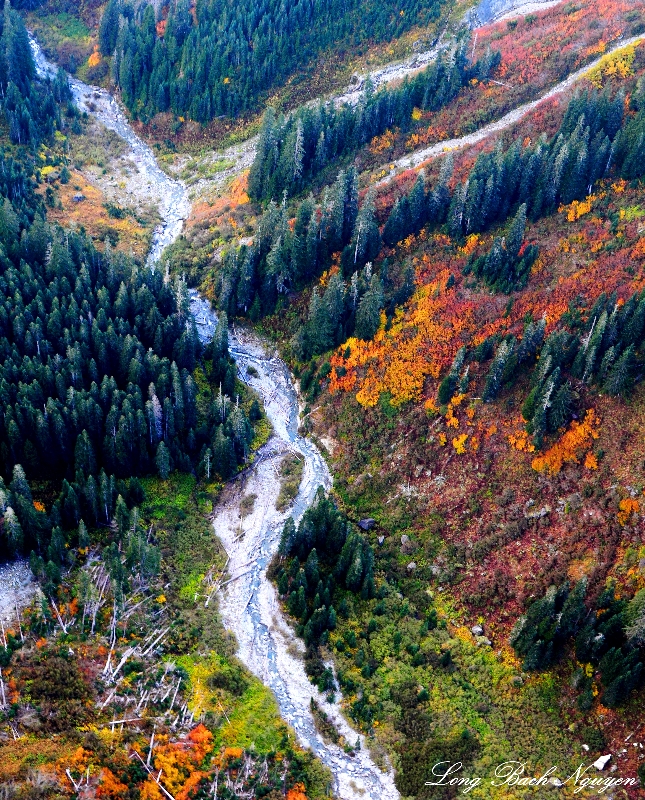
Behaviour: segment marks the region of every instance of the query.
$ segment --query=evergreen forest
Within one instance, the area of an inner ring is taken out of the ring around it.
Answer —
[[[216,0],[200,0],[192,9],[187,0],[178,0],[170,5],[166,19],[156,19],[153,5],[135,7],[121,0],[108,0],[100,31],[100,47],[104,56],[114,53],[113,74],[127,108],[137,117],[148,119],[156,113],[169,111],[206,124],[219,115],[233,116],[258,108],[260,99],[282,83],[298,68],[307,65],[323,53],[358,47],[367,42],[384,42],[395,38],[413,26],[426,26],[441,15],[440,0],[424,4],[416,0],[370,4],[367,9],[356,1],[323,0],[313,3],[300,2],[288,7],[273,0],[259,4],[248,1],[230,4]]]

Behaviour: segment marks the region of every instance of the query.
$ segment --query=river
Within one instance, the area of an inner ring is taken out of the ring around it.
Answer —
[[[334,793],[343,800],[395,800],[399,797],[391,769],[384,772],[371,759],[364,737],[353,731],[341,713],[339,702],[329,703],[307,679],[302,656],[304,650],[281,611],[275,589],[267,578],[265,569],[277,550],[282,528],[288,515],[298,520],[312,503],[320,486],[329,491],[333,482],[328,467],[317,447],[298,433],[299,411],[297,392],[287,365],[251,331],[232,328],[229,332],[230,351],[237,364],[238,377],[259,393],[273,428],[272,437],[256,455],[253,467],[226,487],[223,499],[214,514],[214,530],[228,552],[230,577],[219,592],[219,605],[223,622],[236,636],[241,661],[274,692],[282,717],[295,729],[300,744],[311,749],[332,772]],[[113,97],[105,90],[69,78],[75,103],[124,139],[151,199],[156,200],[163,223],[156,229],[147,263],[153,268],[166,247],[177,239],[191,208],[184,184],[169,177],[159,168],[152,151],[136,134]],[[277,512],[276,505],[280,486],[277,472],[280,461],[288,451],[305,460],[300,492],[287,512]],[[326,744],[316,729],[309,705],[313,696],[354,750],[350,754],[338,745]],[[218,321],[208,302],[191,290],[191,308],[203,343],[212,337]],[[34,38],[29,39],[40,75],[52,75],[56,67],[48,62]],[[251,514],[242,521],[239,503],[244,493],[258,496]]]
[[[185,187],[181,182],[171,179],[161,170],[150,147],[139,138],[130,125],[125,115],[112,95],[104,89],[86,84],[70,76],[69,82],[75,103],[80,110],[92,115],[126,142],[130,150],[130,157],[138,172],[139,178],[151,200],[156,203],[162,222],[155,230],[148,257],[148,265],[154,267],[166,247],[177,239],[190,212],[191,207]],[[30,35],[30,43],[39,76],[55,75],[57,67],[47,60],[35,39]]]

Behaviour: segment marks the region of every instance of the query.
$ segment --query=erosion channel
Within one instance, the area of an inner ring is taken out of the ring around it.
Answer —
[[[272,437],[257,454],[251,467],[227,486],[220,504],[214,511],[214,528],[229,556],[229,577],[221,585],[219,600],[223,623],[236,635],[241,660],[274,692],[283,718],[294,728],[302,745],[311,748],[333,774],[335,794],[344,800],[397,800],[392,771],[383,772],[370,757],[364,738],[352,730],[335,703],[329,703],[308,680],[301,655],[304,648],[281,613],[275,589],[266,577],[266,569],[278,547],[282,528],[288,515],[298,520],[313,501],[321,485],[327,491],[333,482],[325,461],[314,444],[298,434],[299,407],[296,390],[287,366],[251,331],[229,330],[230,351],[237,364],[238,376],[260,395],[273,429]],[[136,135],[114,98],[105,90],[69,78],[76,104],[126,141],[132,161],[151,198],[156,201],[163,223],[155,232],[147,264],[154,268],[165,247],[177,239],[191,208],[184,184],[167,176],[159,167],[151,149]],[[280,484],[277,467],[287,451],[304,460],[304,472],[299,492],[293,504],[284,513],[276,510]],[[315,725],[309,705],[312,697],[332,720],[352,751],[324,742]],[[191,307],[202,341],[208,341],[218,324],[209,303],[192,290]],[[57,68],[46,59],[38,43],[32,37],[31,46],[40,74],[54,74]],[[252,513],[242,520],[239,503],[245,494],[258,496]]]

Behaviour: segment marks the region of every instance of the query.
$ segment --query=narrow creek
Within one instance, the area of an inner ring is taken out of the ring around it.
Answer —
[[[112,95],[104,89],[86,84],[68,75],[69,83],[75,103],[80,110],[92,115],[107,128],[115,132],[129,147],[131,160],[150,199],[156,203],[162,223],[155,229],[147,262],[152,267],[160,258],[164,249],[177,239],[190,212],[190,204],[184,184],[170,178],[161,170],[150,147],[139,138],[130,125],[125,115]],[[39,76],[56,75],[57,67],[48,61],[36,40],[30,35],[30,43]]]
[[[220,590],[219,603],[224,624],[236,635],[241,661],[274,692],[282,717],[294,728],[301,744],[311,749],[332,772],[334,793],[343,800],[395,800],[399,797],[391,769],[384,772],[372,760],[363,737],[353,730],[342,715],[338,702],[329,703],[307,679],[302,658],[304,648],[281,613],[275,589],[266,576],[266,568],[276,552],[285,520],[292,515],[297,521],[313,501],[319,488],[330,489],[333,481],[324,459],[314,444],[298,434],[299,405],[296,390],[287,366],[251,331],[229,330],[230,353],[236,362],[239,377],[260,394],[274,433],[257,455],[251,469],[227,486],[222,500],[214,514],[214,530],[229,554],[229,580]],[[159,167],[151,149],[137,136],[114,98],[105,90],[69,78],[76,104],[126,141],[133,162],[151,197],[157,203],[163,222],[155,232],[147,263],[153,268],[165,247],[176,240],[191,209],[185,185],[168,177]],[[297,497],[289,509],[280,513],[276,508],[280,485],[277,471],[281,460],[288,451],[304,460],[304,474]],[[312,696],[332,720],[347,743],[354,746],[352,754],[337,745],[325,743],[315,726],[310,706]],[[218,321],[208,302],[192,289],[191,306],[202,342],[211,339]],[[45,57],[37,41],[29,39],[40,75],[52,75],[57,69]],[[243,519],[240,512],[240,499],[249,493],[257,496],[252,513]]]

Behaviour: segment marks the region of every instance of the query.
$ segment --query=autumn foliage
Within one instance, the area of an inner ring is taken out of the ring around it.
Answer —
[[[167,737],[160,737],[160,742],[154,751],[154,766],[157,773],[161,770],[163,786],[178,800],[188,800],[203,778],[207,773],[201,769],[204,760],[213,750],[213,734],[204,726],[200,724],[188,734],[187,740],[183,742],[170,742]],[[165,796],[152,776],[145,783],[141,792],[142,800],[161,800]]]
[[[331,390],[352,390],[358,383],[358,367],[365,369],[356,397],[363,406],[374,406],[382,393],[389,392],[394,405],[421,398],[426,376],[438,378],[441,371],[452,361],[461,339],[474,323],[472,304],[460,301],[455,292],[446,288],[450,273],[444,269],[429,283],[418,288],[410,303],[408,312],[398,309],[390,326],[386,331],[384,319],[373,340],[369,342],[356,339],[348,340],[349,355],[345,357],[346,348],[334,355],[331,361],[333,368],[342,367],[346,372],[341,378],[336,368],[332,373]]]
[[[589,450],[593,442],[599,435],[600,420],[593,409],[588,409],[582,422],[572,421],[567,431],[561,436],[559,440],[542,455],[535,458],[532,463],[533,469],[539,472],[545,472],[551,475],[559,473],[563,466],[568,463],[579,463],[582,458]]]

